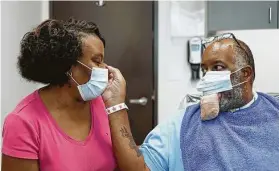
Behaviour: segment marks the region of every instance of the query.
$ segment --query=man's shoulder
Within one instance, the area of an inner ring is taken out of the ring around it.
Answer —
[[[268,98],[274,99],[278,101],[279,99],[279,93],[269,93],[257,92],[258,95],[261,96]]]
[[[279,107],[279,94],[271,93],[267,93],[257,92],[259,98],[267,103],[271,105],[273,105],[277,107]]]
[[[184,112],[182,120],[189,120],[194,117],[194,118],[199,117],[200,117],[200,103],[196,103],[198,104],[195,104],[188,106]]]
[[[184,110],[179,112],[166,121],[158,125],[158,128],[161,130],[165,130],[172,133],[170,134],[174,136],[178,136],[180,135],[180,131],[183,120],[189,120],[193,117],[199,117],[199,112],[198,112],[200,109],[200,105],[198,104],[194,104],[190,106],[189,106],[185,109]]]
[[[196,103],[198,104],[194,104],[187,107],[184,114],[188,114],[195,113],[199,110],[200,110],[200,103]]]

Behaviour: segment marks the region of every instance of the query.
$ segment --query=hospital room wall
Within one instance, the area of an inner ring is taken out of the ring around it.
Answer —
[[[20,1],[2,1],[1,4],[1,69],[1,125],[3,125],[3,121],[7,114],[12,111],[18,102],[25,96],[32,92],[36,89],[38,85],[33,83],[28,82],[22,79],[19,74],[17,68],[17,57],[19,53],[19,43],[21,39],[24,34],[43,20],[46,16],[46,11],[45,10],[48,4],[48,3],[40,1],[31,1],[27,3]]]
[[[16,64],[19,51],[19,43],[23,35],[32,27],[41,22],[43,16],[42,10],[44,2],[37,1],[33,1],[28,3],[20,1],[2,1],[1,4],[1,66],[0,64],[1,70],[1,115],[0,119],[1,125],[1,130],[2,130],[4,119],[14,108],[19,101],[24,97],[36,89],[38,85],[23,80],[18,73]],[[2,145],[2,139],[1,137],[0,148]],[[0,166],[2,160],[0,154]]]
[[[42,85],[30,83],[21,79],[17,71],[16,64],[16,60],[19,50],[19,42],[23,34],[32,27],[48,17],[48,1],[33,1],[28,3],[20,2],[1,2],[1,8],[2,40],[1,63],[1,115],[2,123],[7,114],[13,109],[20,99],[33,91]],[[186,59],[186,54],[187,50],[186,46],[187,38],[172,38],[170,34],[170,2],[164,1],[158,1],[158,8],[158,123],[162,123],[180,112],[178,109],[180,102],[187,93],[196,93],[195,84],[190,81],[190,69]],[[279,40],[279,30],[252,30],[247,31],[235,31],[236,36],[248,43],[254,53],[256,64],[256,88],[267,93],[273,91],[279,92],[279,82],[275,74],[279,60],[277,52],[277,47]],[[5,15],[10,17],[2,17]]]

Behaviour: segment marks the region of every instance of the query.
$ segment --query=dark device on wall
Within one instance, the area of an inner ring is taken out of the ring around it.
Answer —
[[[198,37],[194,37],[194,38],[189,39],[187,44],[188,46],[188,61],[191,67],[191,78],[192,80],[196,80],[200,79],[200,67],[202,56],[202,39]]]

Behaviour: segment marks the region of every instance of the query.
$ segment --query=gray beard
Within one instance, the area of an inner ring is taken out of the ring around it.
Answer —
[[[239,108],[245,105],[245,101],[243,97],[243,84],[240,85],[235,87],[231,90],[224,92],[221,93],[221,98],[219,104],[220,112],[225,112],[234,109]],[[241,83],[241,74],[239,71],[237,74],[236,72],[234,79],[230,80],[232,81],[232,85],[235,85]],[[238,68],[240,68],[239,66]]]
[[[219,105],[220,111],[220,112],[224,112],[237,108],[239,108],[245,105],[245,102],[243,98],[243,90],[240,85],[240,87],[236,87],[229,91],[223,92],[221,93],[221,97]]]

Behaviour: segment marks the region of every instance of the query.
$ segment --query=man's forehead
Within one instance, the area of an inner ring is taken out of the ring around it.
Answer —
[[[205,62],[209,60],[225,60],[229,62],[234,62],[234,55],[233,49],[235,45],[235,42],[231,39],[225,39],[223,40],[214,42],[209,45],[205,50],[203,54],[203,62]]]

